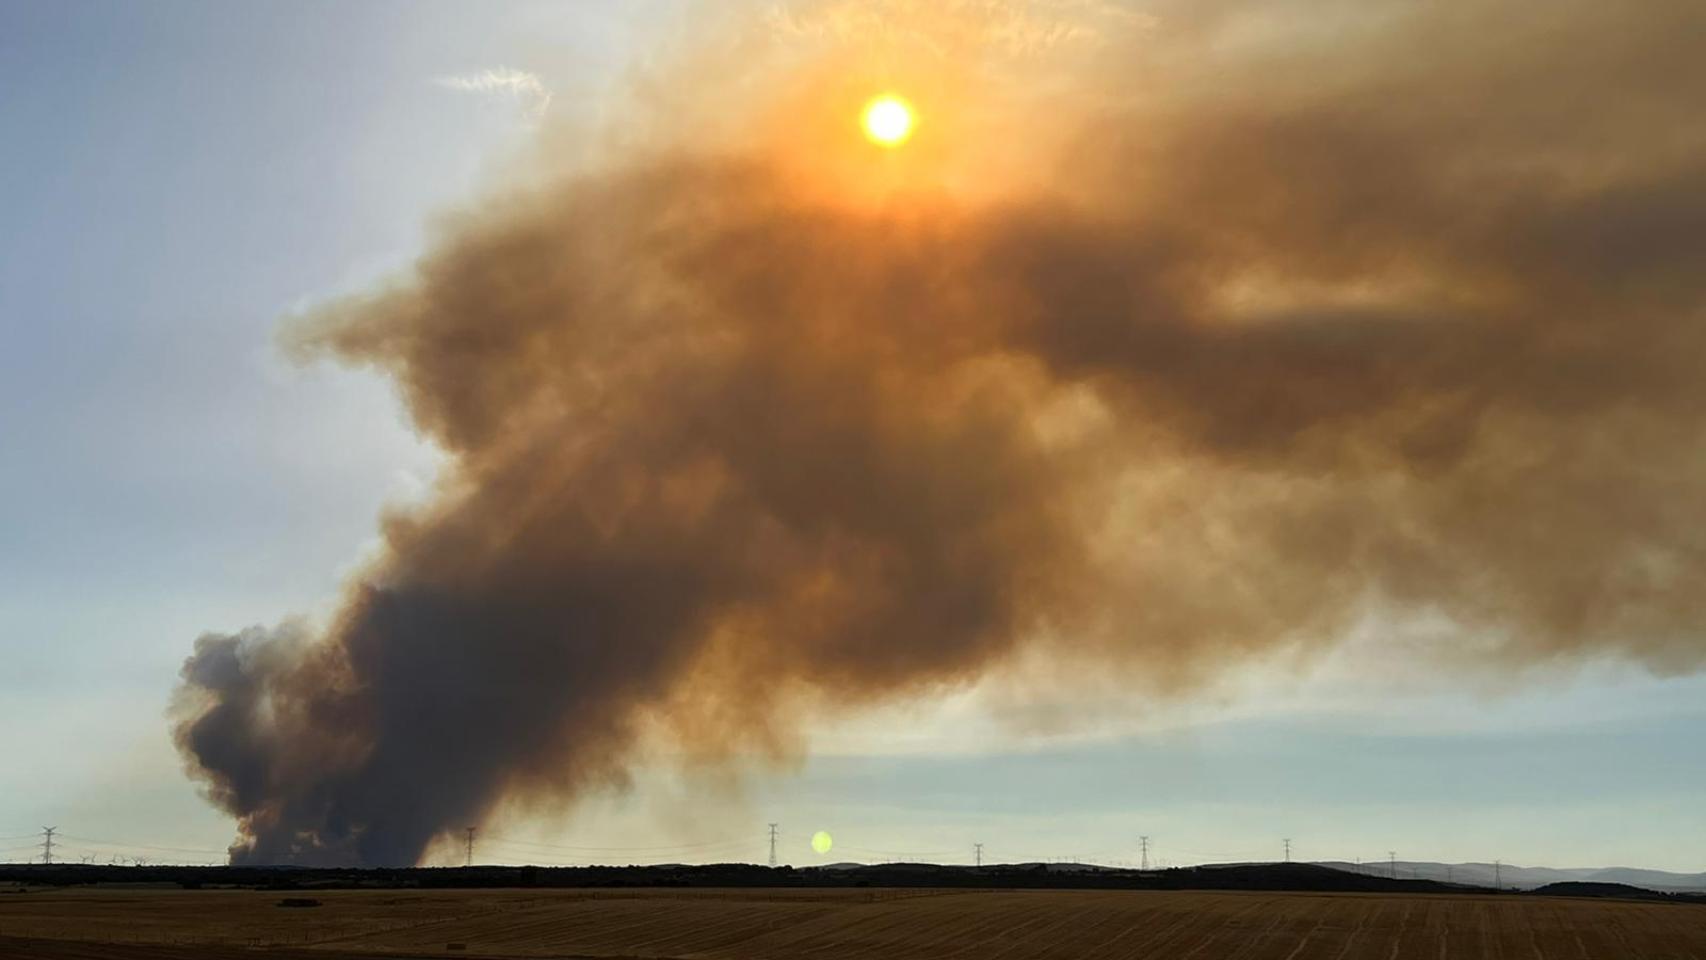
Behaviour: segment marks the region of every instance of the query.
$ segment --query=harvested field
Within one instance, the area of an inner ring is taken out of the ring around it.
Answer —
[[[330,957],[691,957],[706,960],[952,958],[1179,958],[1257,960],[1450,958],[1706,960],[1706,906],[1517,896],[1413,896],[1342,894],[1135,891],[793,890],[314,891],[318,906],[280,907],[284,895],[259,891],[168,891],[83,888],[0,895],[0,957],[40,960],[220,960],[260,956],[276,960],[325,960]]]

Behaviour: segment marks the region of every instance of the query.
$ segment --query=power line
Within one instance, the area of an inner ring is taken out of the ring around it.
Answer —
[[[739,838],[727,838],[719,840],[663,846],[636,847],[628,846],[598,847],[585,847],[516,839],[487,835],[484,841],[507,844],[514,846],[534,847],[578,853],[622,853],[679,851],[731,845],[750,842]]]
[[[61,833],[57,826],[44,826],[38,834],[0,836],[0,841],[39,838],[35,843],[0,847],[0,858],[29,850],[39,850],[42,864],[52,864],[82,855],[85,862],[115,851],[156,851],[173,854],[227,855],[229,851],[105,840]],[[536,848],[562,852],[599,855],[688,853],[694,851],[711,852],[722,848],[725,852],[751,842],[734,838],[668,845],[629,847],[613,846],[601,847],[568,845],[479,835],[477,826],[465,827],[464,846],[464,865],[472,866],[475,839],[501,847]],[[952,858],[954,851],[897,851],[838,844],[838,848],[856,853],[908,858],[932,862],[933,858]],[[778,861],[779,823],[768,823],[769,863],[774,868]],[[1151,836],[1141,835],[1139,870],[1150,871]],[[1284,863],[1293,863],[1294,839],[1282,838]],[[1388,850],[1389,878],[1399,879],[1395,850]],[[1502,860],[1494,860],[1494,888],[1502,891]],[[985,843],[974,841],[974,865],[981,869]],[[1445,882],[1455,884],[1454,865],[1444,864]],[[125,857],[138,865],[164,857]],[[1097,862],[1075,858],[1086,863]]]
[[[84,843],[126,849],[139,849],[166,852],[211,854],[218,855],[228,854],[229,850],[216,850],[204,848],[186,848],[103,840],[75,835],[59,833],[60,838],[79,841]]]
[[[958,851],[947,850],[923,851],[912,850],[908,851],[887,850],[861,847],[856,845],[838,844],[838,848],[851,852],[893,857],[907,857],[923,859],[954,856]]]

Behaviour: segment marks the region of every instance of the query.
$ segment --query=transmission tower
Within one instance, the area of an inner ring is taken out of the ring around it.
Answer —
[[[1289,838],[1285,838],[1283,842],[1284,846],[1284,862],[1289,863],[1291,862],[1291,854],[1292,840]]]
[[[1502,890],[1502,861],[1495,859],[1495,889]]]
[[[1149,849],[1150,839],[1148,835],[1140,836],[1141,864],[1140,869],[1144,871],[1149,871]]]
[[[473,850],[476,831],[476,827],[470,826],[465,829],[465,867],[471,867]]]
[[[974,844],[974,851],[975,867],[981,868],[982,859],[983,843],[979,842]]]
[[[1393,879],[1397,879],[1397,873],[1395,861],[1395,851],[1389,851],[1390,877]]]
[[[43,863],[50,866],[53,862],[53,836],[58,827],[43,827]]]
[[[778,823],[769,823],[769,855],[768,862],[769,866],[773,868],[777,866],[776,848],[778,831]]]

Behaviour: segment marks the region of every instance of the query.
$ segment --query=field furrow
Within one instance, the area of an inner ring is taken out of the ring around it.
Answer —
[[[1524,960],[1703,960],[1706,956],[1706,905],[1514,896],[1125,891],[709,889],[629,890],[321,891],[284,897],[260,890],[37,889],[0,898],[0,956],[52,960],[333,960],[337,958],[643,958],[647,960],[1039,960]]]

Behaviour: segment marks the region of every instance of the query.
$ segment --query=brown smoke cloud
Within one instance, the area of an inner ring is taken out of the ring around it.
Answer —
[[[1367,617],[1434,623],[1451,656],[1501,669],[1563,658],[1621,657],[1667,672],[1706,662],[1706,321],[1705,7],[1697,4],[1221,2],[1126,11],[1098,4],[888,4],[882,31],[841,9],[808,4],[705,43],[638,85],[625,137],[598,157],[455,220],[410,277],[374,294],[329,305],[293,330],[300,348],[383,370],[450,461],[436,502],[385,518],[385,554],[358,578],[333,624],[202,636],[184,670],[175,737],[214,802],[239,820],[238,862],[406,864],[507,797],[562,797],[621,779],[642,725],[661,725],[706,756],[785,743],[799,697],[851,707],[967,682],[1025,649],[1096,664],[1165,694],[1187,692],[1230,666],[1285,650],[1326,648]],[[889,156],[854,140],[850,118],[878,82],[915,94],[925,123],[914,145]]]

